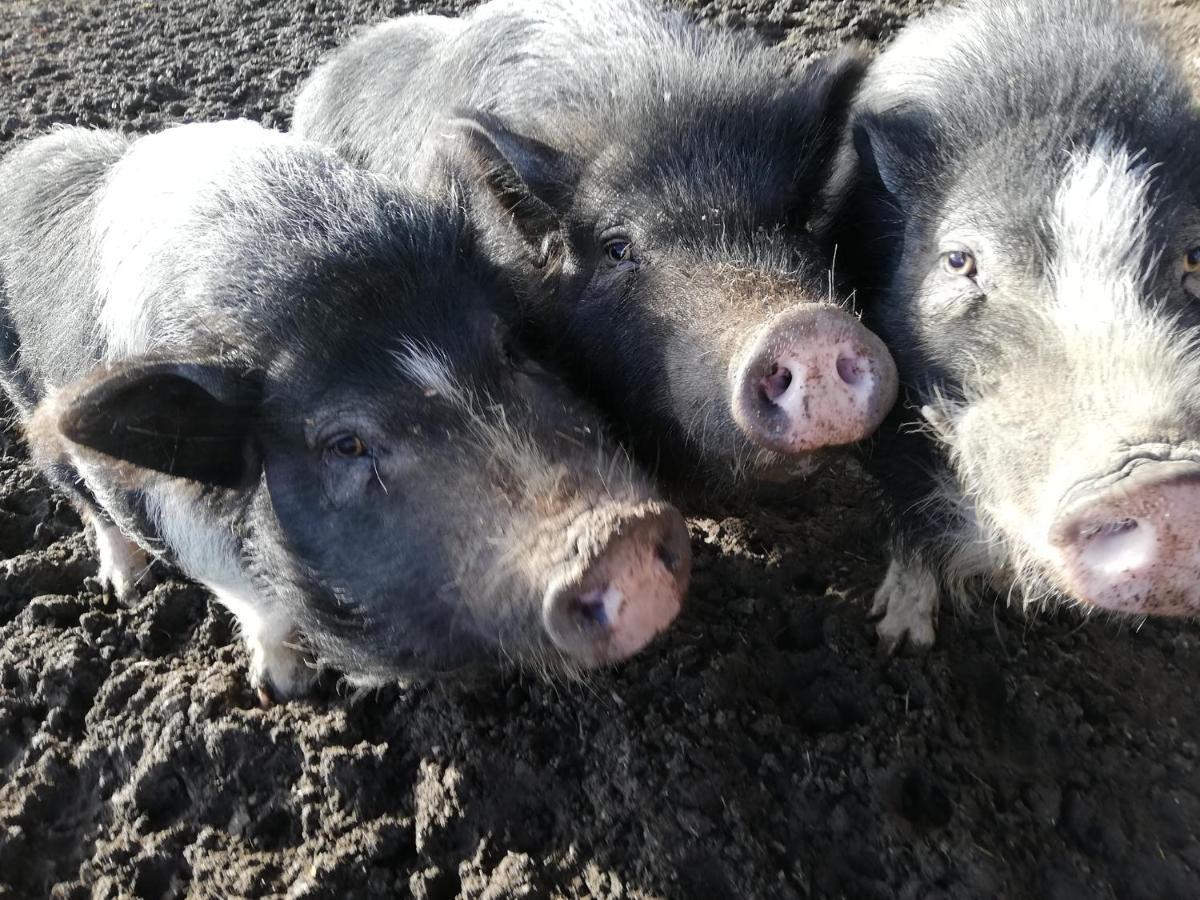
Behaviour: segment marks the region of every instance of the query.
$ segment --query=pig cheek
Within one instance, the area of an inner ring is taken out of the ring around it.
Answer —
[[[501,642],[509,646],[525,646],[529,634],[537,632],[536,603],[521,601],[541,594],[536,590],[540,563],[551,557],[537,540],[551,530],[544,527],[550,516],[533,514],[528,509],[530,487],[517,469],[496,454],[484,465],[485,483],[472,486],[461,478],[455,479],[455,499],[451,505],[445,505],[436,513],[441,522],[427,522],[426,534],[438,533],[440,550],[450,562],[453,583],[463,588],[457,602],[462,603],[481,634],[500,635]]]
[[[1048,551],[1041,521],[1049,522],[1055,505],[1045,502],[1045,469],[1038,465],[1035,451],[1014,417],[1006,414],[998,402],[979,401],[968,405],[956,416],[946,418],[949,433],[947,438],[960,479],[968,496],[973,498],[984,514],[1010,539],[1015,538],[1045,559]]]
[[[360,466],[353,463],[347,466],[331,466],[322,461],[316,467],[292,460],[277,460],[266,466],[266,484],[276,519],[293,538],[301,536],[306,544],[319,534],[318,543],[326,543],[343,530],[343,518],[364,495],[370,475],[370,465]]]
[[[370,482],[375,477],[376,465],[372,459],[346,461],[324,460],[321,464],[320,481],[324,508],[335,511],[344,509],[363,497]]]

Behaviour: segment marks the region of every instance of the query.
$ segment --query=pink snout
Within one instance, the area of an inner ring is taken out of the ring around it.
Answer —
[[[1111,611],[1149,615],[1172,616],[1200,613],[1200,466],[1183,462],[1151,462],[1140,466],[1119,482],[1074,505],[1053,527],[1049,540],[1060,556],[1060,566],[1070,591],[1080,600]]]
[[[599,540],[589,542],[593,547],[582,567],[554,583],[546,595],[543,606],[544,624],[552,640],[562,651],[586,666],[618,661],[632,656],[668,627],[681,610],[690,575],[691,557],[689,536],[682,515],[670,505],[651,503],[617,519]]]
[[[751,441],[781,453],[795,454],[852,443],[872,435],[897,400],[898,378],[892,357],[880,339],[849,314],[837,308],[813,305],[788,311],[773,319],[749,348],[734,376],[732,415]]]

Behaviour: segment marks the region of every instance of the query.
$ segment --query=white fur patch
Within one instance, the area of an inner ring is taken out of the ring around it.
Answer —
[[[150,558],[142,548],[123,534],[117,526],[94,514],[89,519],[96,541],[99,560],[98,580],[112,590],[119,600],[125,601],[135,598],[139,581],[150,565]]]
[[[164,260],[179,257],[181,242],[200,242],[198,209],[217,183],[229,183],[230,174],[248,155],[294,139],[247,121],[231,121],[174,128],[139,140],[111,172],[98,200],[94,230],[98,258],[97,293],[103,303],[98,313],[98,326],[107,343],[109,359],[127,358],[153,349],[150,321],[152,300],[164,291],[183,292],[189,286],[167,277]],[[203,260],[204,246],[190,246],[191,258]]]
[[[207,514],[201,502],[188,496],[189,488],[172,487],[149,488],[146,492],[147,508],[162,541],[175,555],[179,568],[189,576],[207,585],[215,592],[226,591],[244,594],[251,587],[243,571],[234,537],[228,524]]]
[[[156,484],[144,486],[147,512],[163,545],[172,551],[178,568],[189,577],[207,587],[235,617],[251,658],[251,683],[263,696],[281,700],[303,695],[315,677],[302,651],[296,649],[297,629],[294,622],[279,605],[260,595],[245,569],[233,531],[227,521],[209,512],[193,490],[164,477]],[[136,590],[136,580],[148,564],[148,555],[115,526],[95,517],[89,517],[95,531],[100,559],[100,578],[124,599]],[[95,490],[97,500],[107,507],[105,486],[114,482],[99,465],[91,464],[85,456],[73,453],[69,459]]]
[[[1090,324],[1106,328],[1122,318],[1145,319],[1142,303],[1145,289],[1153,273],[1147,270],[1147,240],[1151,210],[1150,197],[1154,167],[1139,163],[1137,155],[1102,139],[1095,146],[1073,158],[1055,197],[1051,222],[1057,250],[1052,274],[1059,315],[1073,327]]]
[[[250,680],[264,705],[273,701],[282,701],[304,696],[315,679],[315,670],[308,665],[304,652],[297,646],[298,634],[294,621],[281,610],[263,605],[253,592],[246,594],[214,589],[216,599],[233,613],[250,656]]]
[[[894,558],[891,562],[884,580],[876,592],[872,609],[872,614],[883,616],[875,628],[884,648],[890,653],[906,645],[917,651],[929,650],[935,642],[939,591],[937,580],[929,569],[918,563],[904,563]]]
[[[463,404],[464,399],[455,378],[450,361],[442,350],[406,339],[401,350],[394,354],[395,358],[403,373],[419,387],[448,401]]]
[[[244,569],[234,537],[227,523],[207,515],[203,505],[175,488],[148,491],[149,508],[161,537],[174,553],[180,569],[211,590],[219,602],[232,612],[251,657],[251,683],[263,699],[285,700],[305,694],[315,675],[307,665],[303,652],[296,648],[297,630],[295,623],[278,605],[262,598]]]

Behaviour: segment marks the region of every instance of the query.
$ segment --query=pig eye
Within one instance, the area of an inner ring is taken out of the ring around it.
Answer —
[[[1200,271],[1200,246],[1189,249],[1186,253],[1184,259],[1184,273],[1191,274]]]
[[[972,277],[977,273],[977,267],[974,255],[967,250],[951,250],[944,255],[943,264],[947,272],[954,275]]]
[[[368,455],[368,450],[364,441],[355,434],[343,434],[334,438],[328,446],[329,453],[338,458],[350,460],[361,458]]]
[[[626,237],[615,237],[606,241],[604,245],[604,253],[609,262],[615,265],[638,262],[633,255],[633,243]]]

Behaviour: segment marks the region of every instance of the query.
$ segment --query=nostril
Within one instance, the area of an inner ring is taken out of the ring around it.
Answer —
[[[679,555],[664,544],[659,543],[656,547],[656,556],[669,573],[676,574],[680,562]]]
[[[1144,525],[1135,518],[1125,517],[1111,521],[1094,524],[1081,529],[1079,536],[1080,552],[1079,559],[1089,569],[1097,574],[1112,575],[1133,570],[1141,570],[1152,564],[1155,556],[1155,542],[1154,529],[1148,524]]]
[[[793,380],[792,372],[786,367],[776,363],[771,372],[760,380],[760,391],[764,399],[769,403],[776,404],[789,388]]]
[[[588,624],[602,628],[610,628],[617,619],[622,603],[622,593],[611,584],[590,590],[574,598],[574,607],[579,617]]]
[[[1115,521],[1086,527],[1080,532],[1083,541],[1088,542],[1098,537],[1104,538],[1113,537],[1137,528],[1138,524],[1136,520],[1131,518],[1126,518]]]
[[[844,353],[838,356],[836,364],[838,375],[844,383],[852,387],[857,387],[864,383],[870,375],[870,365],[868,359],[859,353]]]

